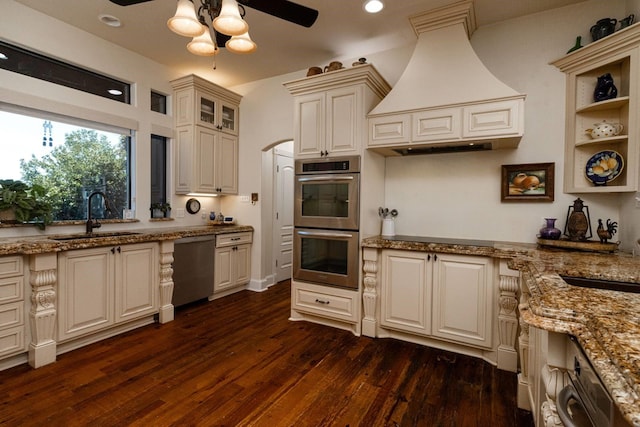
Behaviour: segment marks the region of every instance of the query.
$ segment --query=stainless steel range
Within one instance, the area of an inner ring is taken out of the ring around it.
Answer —
[[[297,160],[295,166],[296,176],[295,181],[293,279],[319,284],[358,289],[359,233],[359,220],[360,156],[346,156],[344,157]]]

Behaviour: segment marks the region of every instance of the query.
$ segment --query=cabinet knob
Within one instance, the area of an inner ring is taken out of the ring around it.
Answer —
[[[111,253],[114,254],[115,254],[115,248],[111,248]]]
[[[330,303],[329,301],[321,300],[316,298],[315,302],[320,304],[329,305]]]

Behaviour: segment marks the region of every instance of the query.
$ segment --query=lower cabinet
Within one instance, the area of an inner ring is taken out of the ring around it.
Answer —
[[[25,322],[24,279],[23,273],[24,271],[23,257],[19,256],[7,256],[5,257],[0,257],[0,358],[6,357],[21,353],[26,350],[26,340],[25,336],[26,332]]]
[[[250,281],[251,275],[251,254],[252,232],[241,232],[239,233],[221,234],[216,237],[216,243],[214,267],[214,294],[225,292],[246,284]]]
[[[357,322],[359,315],[359,297],[358,292],[345,289],[325,286],[302,282],[294,281],[292,284],[292,310],[308,313],[339,321],[353,323]]]
[[[140,244],[122,245],[70,251],[61,253],[58,257],[59,292],[58,297],[58,341],[62,341],[105,329],[111,326],[157,312],[159,295],[158,243],[142,243]]]
[[[417,252],[401,250],[383,250],[382,254],[381,277],[381,314],[380,325],[387,328],[485,348],[492,347],[494,292],[494,271],[492,259],[478,256]]]

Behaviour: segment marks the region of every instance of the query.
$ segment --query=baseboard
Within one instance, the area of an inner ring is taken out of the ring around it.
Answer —
[[[275,276],[273,275],[269,275],[262,279],[251,279],[249,283],[246,288],[247,289],[256,292],[262,292],[266,290],[271,286],[275,284],[274,282]]]

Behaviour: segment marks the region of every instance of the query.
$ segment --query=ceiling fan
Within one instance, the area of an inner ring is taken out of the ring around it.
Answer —
[[[286,0],[236,0],[240,4],[293,23],[299,25],[309,28],[314,24],[318,16],[318,11],[302,5]],[[109,0],[113,3],[123,6],[128,6],[154,0]]]

